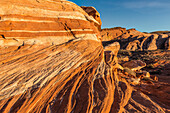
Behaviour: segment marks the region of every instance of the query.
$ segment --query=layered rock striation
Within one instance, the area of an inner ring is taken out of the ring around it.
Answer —
[[[17,0],[1,0],[0,3],[1,6],[0,11],[0,32],[1,36],[0,41],[1,45],[0,46],[0,112],[40,112],[69,112],[73,111],[77,112],[82,111],[88,111],[92,109],[93,103],[92,95],[93,87],[93,81],[95,78],[95,71],[99,65],[103,63],[103,48],[100,39],[100,35],[95,24],[99,24],[96,20],[88,15],[83,9],[71,2],[58,0],[27,0],[23,1]]]
[[[102,23],[100,18],[100,14],[94,7],[90,7],[82,6],[81,7],[87,14],[95,19],[99,24],[95,24],[98,28],[99,32],[101,29],[101,27]]]
[[[79,39],[76,37],[93,37],[94,34],[97,33],[97,29],[91,24],[99,24],[95,19],[84,12],[81,8],[77,6],[73,3],[67,1],[63,1],[57,0],[59,1],[47,0],[34,0],[28,1],[30,0],[24,1],[16,0],[11,2],[10,0],[2,0],[1,2],[0,19],[1,23],[0,40],[1,46],[11,46],[15,45],[19,46],[25,44],[42,44],[47,43],[52,44],[59,44],[64,43],[70,40],[77,39]],[[88,35],[90,36],[84,36],[84,34]]]
[[[72,112],[77,113],[81,112],[82,113],[107,113],[130,112],[134,111],[139,112],[164,112],[165,110],[143,93],[136,90],[124,79],[120,79],[117,75],[118,62],[117,59],[117,53],[120,46],[118,43],[109,46],[104,49],[100,38],[100,34],[97,27],[100,26],[100,22],[93,17],[88,15],[82,8],[71,2],[63,0],[1,0],[0,3],[0,36],[0,86],[0,112],[3,113],[37,113],[41,112],[54,113],[70,113]]]

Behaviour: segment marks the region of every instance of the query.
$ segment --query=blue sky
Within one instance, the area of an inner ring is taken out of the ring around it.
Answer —
[[[131,28],[135,28],[140,31],[145,32],[149,32],[161,30],[169,30],[170,32],[170,0],[68,0],[75,3],[80,6],[93,6],[98,10],[101,15],[102,23],[102,28],[120,27],[124,27],[128,29]]]

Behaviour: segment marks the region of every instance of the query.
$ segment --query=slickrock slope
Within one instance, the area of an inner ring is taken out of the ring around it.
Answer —
[[[151,50],[164,49],[168,49],[169,51],[169,39],[170,35],[167,31],[167,34],[159,33],[146,33],[140,32],[134,29],[132,29],[126,30],[125,28],[117,27],[116,28],[106,29],[102,29],[101,31],[102,41],[109,44],[114,42],[117,41],[120,43],[121,47],[121,49],[132,50],[132,51],[139,50]]]
[[[93,81],[95,78],[95,72],[99,65],[103,63],[103,49],[100,39],[99,41],[100,36],[97,29],[94,25],[94,23],[99,24],[95,19],[91,17],[81,8],[73,3],[67,1],[37,0],[0,0],[0,18],[1,43],[0,52],[0,112],[18,112],[22,113],[44,112],[58,112],[58,113],[75,111],[76,112],[82,111],[87,112],[92,110],[93,102]]]
[[[104,51],[98,30],[99,22],[87,14],[83,9],[71,2],[63,0],[1,0],[0,3],[0,36],[0,86],[0,113],[45,113],[43,112],[52,113],[92,113],[116,113],[136,111],[137,112],[152,112],[163,113],[164,109],[140,91],[136,90],[129,84],[125,78],[119,78],[117,75],[117,70],[118,66],[117,55],[118,50],[111,50],[120,46],[117,44],[113,44]],[[106,61],[106,57],[108,58],[110,62]]]

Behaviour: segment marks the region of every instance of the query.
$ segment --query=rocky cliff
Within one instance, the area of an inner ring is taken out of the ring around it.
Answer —
[[[125,78],[118,77],[117,72],[117,68],[119,68],[117,57],[117,53],[119,49],[119,44],[114,44],[107,47],[103,48],[100,35],[98,28],[101,25],[100,22],[93,17],[87,14],[82,8],[71,2],[63,0],[0,0],[0,36],[0,86],[0,112],[3,113],[45,113],[43,112],[52,113],[92,113],[90,112],[99,113],[103,113],[134,112],[166,112],[163,108],[155,102],[151,100],[148,96],[131,86]]]
[[[132,29],[126,30],[126,28],[116,27],[117,28],[106,29],[102,29],[101,34],[103,43],[111,43],[117,41],[120,43],[121,47],[121,49],[132,50],[132,51],[139,50],[151,50],[164,49],[169,50],[170,45],[169,42],[170,35],[169,32],[160,32],[146,33],[140,32],[135,29]]]

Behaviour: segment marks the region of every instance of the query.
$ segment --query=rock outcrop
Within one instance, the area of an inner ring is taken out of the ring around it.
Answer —
[[[138,112],[151,112],[164,113],[164,109],[143,93],[131,86],[125,78],[118,77],[117,72],[118,65],[117,53],[119,49],[119,43],[111,44],[105,52],[100,38],[100,34],[96,25],[100,26],[100,23],[86,13],[82,8],[71,2],[63,0],[1,0],[0,3],[1,7],[0,8],[0,57],[0,113],[38,113],[42,112],[51,113],[92,113],[90,112],[99,113],[105,113]],[[106,54],[109,60],[106,60]],[[111,52],[107,52],[110,48]]]
[[[114,54],[116,57],[117,55],[117,54],[120,48],[120,44],[117,42],[113,42],[115,43],[105,46],[104,49],[106,51],[111,51],[113,55]]]
[[[146,66],[146,63],[143,62],[139,60],[134,60],[127,62],[122,65],[124,67],[130,68],[130,69],[134,71],[139,70]]]
[[[168,45],[168,41],[166,41],[170,38],[168,38],[170,35],[168,34],[164,34],[150,33],[146,33],[140,32],[135,29],[131,29],[127,30],[124,28],[118,27],[114,27],[116,28],[106,29],[102,29],[101,31],[102,41],[109,44],[114,42],[117,41],[120,43],[121,47],[121,49],[132,50],[130,51],[141,50],[151,50],[164,49],[168,49],[169,46],[166,45]]]
[[[83,111],[85,112],[92,111],[94,107],[93,85],[97,74],[96,70],[103,66],[103,47],[100,40],[100,35],[97,28],[94,24],[99,24],[96,20],[88,15],[83,9],[71,2],[60,0],[55,1],[51,0],[1,0],[0,3],[1,7],[0,8],[0,31],[1,36],[0,41],[1,45],[0,46],[0,113],[12,112],[29,113],[38,112],[48,112],[59,113],[68,112],[66,113]],[[94,83],[98,85],[98,82]],[[98,91],[94,92],[98,94]],[[99,108],[98,110],[103,108]]]
[[[102,29],[101,33],[102,39],[102,41],[108,41],[119,38],[119,37],[123,35],[123,34],[127,36],[124,36],[125,39],[129,37],[131,35],[126,34],[126,29],[125,28],[117,27],[116,28],[106,29]]]
[[[132,50],[133,51],[137,50],[141,50],[140,43],[138,40],[133,40],[135,41],[129,42],[127,46],[125,44],[126,48],[124,49],[128,50]]]
[[[95,19],[98,23],[99,24],[95,24],[98,28],[100,32],[102,23],[100,18],[100,14],[94,7],[90,7],[82,6],[81,7],[87,14]]]

